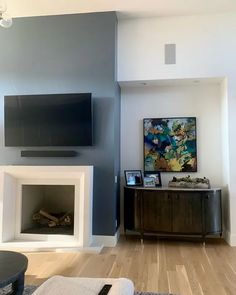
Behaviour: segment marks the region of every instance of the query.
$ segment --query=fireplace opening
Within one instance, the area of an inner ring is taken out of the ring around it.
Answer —
[[[21,229],[21,233],[34,234],[45,234],[74,235],[74,209],[75,189],[75,185],[33,185],[22,185]]]

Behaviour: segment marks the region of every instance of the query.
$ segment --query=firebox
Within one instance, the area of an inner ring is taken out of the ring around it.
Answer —
[[[23,184],[22,187],[21,221],[21,233],[30,234],[43,234],[74,235],[74,214],[75,192],[75,185],[41,185]]]

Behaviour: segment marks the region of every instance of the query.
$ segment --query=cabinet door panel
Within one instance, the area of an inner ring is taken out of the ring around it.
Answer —
[[[176,192],[172,194],[173,214],[173,232],[178,233],[191,233],[193,234],[202,232],[202,218],[201,216],[202,208],[201,193],[197,192]]]
[[[127,229],[131,230],[134,229],[134,213],[135,195],[135,191],[125,187],[124,190],[124,227],[125,231]]]
[[[221,214],[221,193],[222,192],[218,191],[217,192],[213,192],[205,193],[204,196],[205,216],[205,228],[206,234],[215,233],[222,233]]]
[[[125,188],[124,191],[124,228],[130,230],[139,230],[141,226],[140,224],[141,216],[141,206],[140,208],[141,200],[141,196],[142,192],[140,192],[134,189],[129,188]]]
[[[142,201],[143,215],[142,213],[143,218],[142,222],[144,231],[159,232],[171,232],[171,201],[169,196],[167,192],[159,191],[149,191],[147,190],[143,192],[143,197]]]

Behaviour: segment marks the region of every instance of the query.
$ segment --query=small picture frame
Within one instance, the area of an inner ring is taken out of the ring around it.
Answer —
[[[160,172],[156,172],[146,171],[145,170],[144,177],[151,177],[155,179],[155,186],[157,187],[161,187],[162,185]]]
[[[156,187],[155,180],[155,178],[153,177],[144,177],[144,187]]]
[[[126,186],[141,186],[143,185],[143,181],[142,174],[141,170],[125,170],[124,172],[125,176]]]

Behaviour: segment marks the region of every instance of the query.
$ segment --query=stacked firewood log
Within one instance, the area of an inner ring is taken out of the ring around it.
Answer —
[[[33,221],[34,221],[42,225],[43,226],[53,227],[64,226],[71,226],[73,222],[73,217],[71,213],[70,212],[64,213],[52,214],[54,213],[48,213],[45,209],[41,209],[36,213],[33,214]]]

